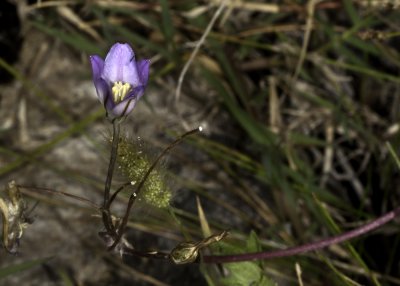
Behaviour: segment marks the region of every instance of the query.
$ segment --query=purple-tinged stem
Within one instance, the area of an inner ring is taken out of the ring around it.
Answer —
[[[334,244],[338,244],[351,239],[361,236],[382,226],[400,215],[400,207],[397,207],[396,209],[374,220],[351,231],[329,238],[295,247],[291,247],[286,249],[273,251],[227,255],[203,256],[203,263],[227,263],[257,260],[268,259],[292,256],[306,252],[318,250]]]
[[[108,168],[107,177],[105,183],[103,206],[104,208],[106,207],[109,200],[110,195],[110,191],[113,174],[116,160],[117,156],[118,147],[120,130],[120,125],[118,121],[114,120],[112,124],[113,124],[113,130],[112,145],[109,164]]]
[[[118,147],[120,132],[120,123],[117,119],[112,122],[113,126],[113,131],[112,144],[108,169],[106,181],[105,182],[104,197],[102,209],[102,216],[104,225],[107,231],[111,233],[115,232],[114,226],[111,219],[109,212],[110,204],[109,206],[111,184],[117,157]]]

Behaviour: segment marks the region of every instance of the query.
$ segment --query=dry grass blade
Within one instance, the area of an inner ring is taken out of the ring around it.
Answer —
[[[211,7],[212,6],[198,6],[188,11],[182,13],[183,16],[187,18],[195,18],[203,14],[208,11]]]
[[[238,0],[240,1],[230,0],[227,4],[230,8],[237,9],[252,11],[267,13],[278,13],[280,10],[280,6],[275,4],[269,4],[253,2]],[[217,0],[210,1],[216,5],[219,5],[221,1]]]
[[[74,5],[78,3],[78,1],[72,0],[70,1],[67,0],[63,1],[44,1],[46,2],[39,1],[26,7],[26,11],[29,12],[33,11],[31,10],[42,9],[52,7],[65,6],[70,5]]]
[[[278,133],[280,130],[282,126],[282,121],[280,105],[278,96],[277,91],[276,80],[273,76],[268,78],[269,88],[269,107],[270,119],[269,123],[270,127],[273,132]]]
[[[286,32],[301,31],[305,30],[310,27],[306,26],[308,25],[294,24],[286,24],[282,25],[273,25],[257,27],[242,31],[236,34],[237,37],[249,37],[262,34],[269,33],[279,33]],[[311,29],[315,29],[314,25]]]
[[[308,4],[307,5],[307,15],[306,28],[304,36],[303,43],[300,53],[300,56],[292,79],[292,83],[295,83],[298,77],[306,57],[307,50],[309,43],[310,38],[313,25],[315,6],[322,0],[309,0]]]
[[[356,0],[360,5],[368,7],[372,7],[380,9],[390,8],[389,7],[396,9],[400,6],[400,1],[398,0]]]
[[[179,100],[181,95],[181,91],[184,78],[190,66],[194,60],[204,42],[214,25],[219,16],[224,8],[226,4],[226,0],[222,1],[221,1],[220,5],[204,32],[200,39],[197,43],[195,48],[191,54],[190,58],[189,59],[186,63],[181,72],[179,77],[177,86],[175,94],[175,102],[177,103]]]
[[[296,262],[295,264],[295,268],[298,281],[299,285],[300,286],[304,286],[304,284],[302,278],[302,272],[300,264]]]
[[[99,42],[103,40],[102,39],[101,37],[97,32],[97,31],[93,29],[90,25],[85,22],[70,8],[66,6],[58,6],[56,9],[60,16],[61,16],[74,25],[79,29],[91,36],[94,39]]]
[[[94,1],[96,5],[98,5],[105,8],[120,8],[136,10],[151,9],[158,7],[158,5],[157,4],[147,3],[141,3],[130,1],[112,1],[96,0],[98,1]]]
[[[323,166],[323,175],[319,184],[324,187],[328,179],[329,174],[332,170],[332,167],[334,155],[334,150],[332,146],[334,139],[334,127],[331,122],[328,122],[326,127],[325,130],[325,135],[327,144],[324,151]]]
[[[204,237],[208,237],[211,236],[212,233],[206,217],[202,207],[201,204],[199,197],[196,197],[197,209],[202,231]]]

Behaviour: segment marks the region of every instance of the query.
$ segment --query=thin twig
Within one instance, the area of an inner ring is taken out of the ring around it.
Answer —
[[[107,204],[106,209],[110,209],[112,203],[120,192],[125,188],[130,185],[131,185],[131,182],[126,182],[128,183],[125,183],[118,188],[111,196]]]
[[[123,252],[123,254],[128,255],[140,257],[144,257],[158,259],[169,259],[169,253],[162,252],[156,251],[139,251],[132,248],[125,248]]]

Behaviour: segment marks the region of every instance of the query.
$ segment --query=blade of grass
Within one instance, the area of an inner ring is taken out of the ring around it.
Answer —
[[[17,159],[13,162],[5,166],[0,168],[0,176],[4,175],[15,170],[23,165],[32,161],[38,157],[43,155],[58,144],[67,138],[74,134],[82,132],[86,127],[96,120],[103,116],[104,116],[104,112],[103,108],[99,108],[99,109],[81,120],[73,125],[65,131],[58,135],[48,142],[38,147],[30,153],[23,156]]]
[[[268,130],[263,126],[256,122],[251,118],[249,114],[239,107],[232,97],[225,88],[219,79],[210,72],[203,68],[202,71],[204,76],[210,84],[218,93],[222,98],[228,109],[234,117],[242,127],[243,129],[247,131],[249,135],[254,141],[263,146],[270,147],[276,139],[274,134]]]
[[[144,37],[132,32],[126,28],[121,26],[113,26],[113,30],[118,34],[126,38],[127,40],[142,46],[145,49],[156,52],[163,56],[165,58],[172,61],[173,59],[172,55],[169,52],[169,51],[162,46],[156,44],[148,40]]]
[[[73,48],[80,52],[85,52],[89,54],[102,54],[104,50],[97,45],[99,44],[94,44],[93,41],[77,33],[68,33],[60,29],[52,28],[45,24],[38,21],[34,21],[30,23],[38,29],[43,32],[55,38],[59,39],[63,42],[69,45]]]
[[[374,285],[379,286],[381,285],[374,274],[373,273],[369,268],[368,266],[363,260],[361,256],[352,245],[350,242],[345,242],[347,243],[344,243],[348,250],[350,254],[364,269],[369,275],[369,276],[374,284]],[[332,217],[326,208],[319,200],[316,196],[314,198],[317,205],[323,218],[326,220],[327,224],[333,232],[335,235],[340,233],[342,232],[339,226],[337,225]]]
[[[390,142],[386,142],[386,145],[391,155],[395,161],[396,164],[399,170],[400,170],[400,160],[398,156],[392,146]]]
[[[240,99],[240,103],[244,106],[244,110],[250,113],[250,109],[248,103],[247,95],[245,90],[243,86],[244,80],[240,77],[238,72],[236,71],[234,65],[233,67],[232,62],[227,56],[226,51],[221,44],[215,41],[211,41],[213,49],[213,51],[216,55],[216,57],[223,71],[235,93],[238,97]]]
[[[169,7],[168,1],[164,0],[159,0],[160,5],[161,7],[162,25],[160,28],[164,35],[169,47],[170,53],[172,53],[174,58],[176,58],[175,52],[176,48],[175,46],[174,39],[175,31],[171,15],[171,11]]]
[[[28,270],[41,265],[41,264],[46,262],[53,258],[51,257],[46,257],[48,258],[43,258],[27,261],[21,263],[8,266],[4,267],[0,269],[0,279],[2,279],[6,277],[23,271]]]
[[[198,215],[200,223],[203,236],[204,237],[208,237],[212,235],[212,233],[208,222],[201,204],[199,197],[196,197],[196,201],[198,213]]]
[[[46,106],[66,122],[71,122],[72,119],[65,113],[63,109],[59,107],[55,104],[53,99],[49,97],[41,91],[30,81],[26,78],[16,69],[1,58],[0,59],[0,66],[16,79],[20,81],[23,85],[26,90],[31,92],[46,104]]]
[[[359,73],[365,75],[373,77],[379,79],[389,81],[396,83],[400,83],[400,78],[396,76],[382,72],[374,70],[375,69],[361,67],[346,63],[333,60],[327,58],[323,58],[323,61],[330,65],[331,65],[342,68]]]
[[[351,279],[347,276],[341,272],[333,265],[329,259],[322,255],[319,255],[320,259],[324,261],[324,262],[335,274],[345,285],[352,286],[363,286]],[[342,285],[341,283],[340,285]]]
[[[71,279],[66,271],[62,269],[60,269],[57,271],[60,278],[61,278],[61,282],[62,280],[64,286],[74,286],[74,283],[72,279]]]
[[[354,25],[355,25],[359,24],[360,20],[360,17],[358,16],[358,12],[355,8],[353,4],[353,1],[348,0],[344,0],[343,3],[344,9],[349,16],[353,24]]]

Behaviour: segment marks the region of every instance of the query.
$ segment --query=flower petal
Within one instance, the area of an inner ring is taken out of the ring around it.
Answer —
[[[127,97],[121,102],[111,109],[112,108],[108,108],[107,110],[111,110],[110,114],[115,117],[121,117],[126,115],[130,113],[135,106],[137,101],[143,96],[145,88],[145,86],[137,86],[137,87],[133,89]]]
[[[145,59],[137,62],[137,69],[140,81],[142,85],[147,85],[149,74],[150,60],[146,59]]]
[[[132,97],[130,98],[125,100],[115,106],[109,113],[109,114],[112,118],[121,117],[122,117],[129,114],[132,111],[136,104],[137,100],[137,98],[136,97]]]
[[[126,98],[127,99],[132,98],[136,98],[137,100],[141,98],[143,96],[145,89],[146,86],[142,85],[140,86],[138,86],[131,91]]]
[[[102,72],[104,67],[104,62],[102,58],[96,55],[92,55],[91,57],[90,55],[90,60],[92,68],[93,80],[96,90],[98,98],[99,98],[100,102],[104,104],[104,101],[107,96],[109,92],[109,88],[107,84],[101,77]]]
[[[108,82],[113,82],[121,81],[127,83],[129,83],[133,86],[137,86],[139,82],[139,78],[136,65],[134,52],[131,47],[127,44],[116,43],[112,47],[106,57],[103,71],[102,78]]]
[[[111,93],[108,88],[108,92],[105,98],[104,97],[104,101],[102,102],[104,106],[107,111],[107,112],[113,109],[116,105],[114,102],[113,97]]]
[[[99,99],[102,104],[111,97],[110,90],[107,83],[101,78],[97,78],[99,79],[94,79],[94,84],[96,89],[97,95]]]
[[[97,55],[91,55],[90,58],[90,60],[92,68],[93,79],[95,80],[99,78],[100,78],[101,75],[103,71],[104,63],[103,59]]]

